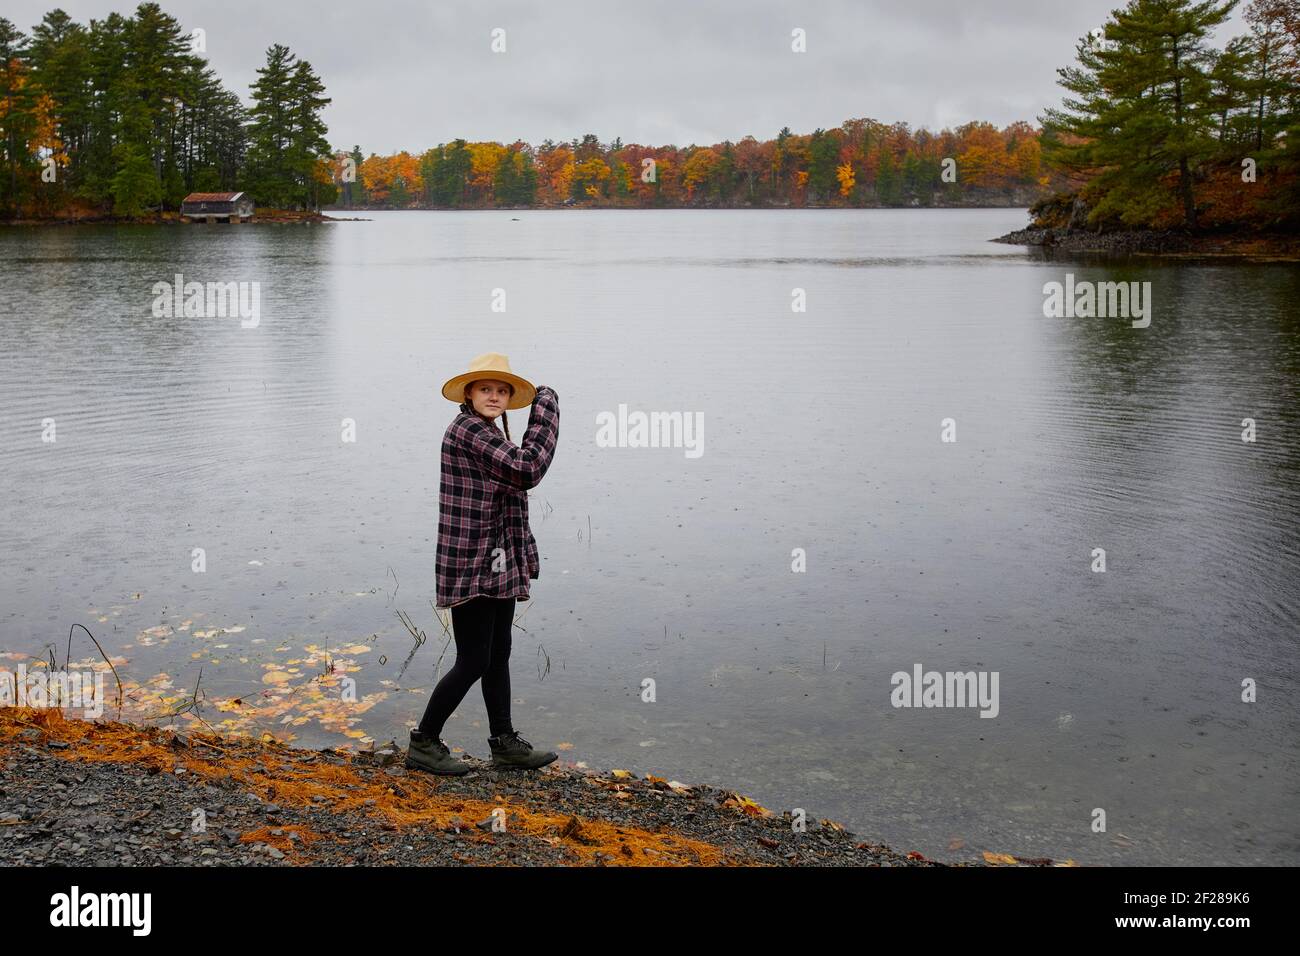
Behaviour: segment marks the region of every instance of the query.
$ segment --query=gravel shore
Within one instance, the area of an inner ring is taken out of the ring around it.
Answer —
[[[0,707],[0,864],[23,866],[70,865],[96,866],[611,865],[941,866],[945,865],[863,840],[833,821],[808,818],[804,832],[796,832],[789,814],[774,814],[735,792],[615,771],[600,773],[557,763],[535,772],[493,771],[486,761],[458,754],[475,769],[463,777],[441,777],[404,769],[404,750],[395,744],[360,753],[302,749],[241,737],[178,733],[114,722],[66,719],[60,711]],[[1072,861],[1031,860],[989,854],[961,865],[1073,865]]]

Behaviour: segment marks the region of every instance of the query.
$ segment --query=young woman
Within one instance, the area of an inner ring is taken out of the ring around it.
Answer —
[[[505,354],[486,353],[473,359],[467,372],[449,378],[441,390],[444,397],[460,404],[460,411],[447,428],[442,444],[438,535],[436,553],[436,608],[451,608],[456,652],[455,664],[435,686],[419,727],[413,728],[405,766],[440,774],[461,775],[471,768],[452,755],[440,736],[444,723],[479,679],[489,720],[493,767],[533,770],[557,759],[555,752],[536,750],[511,727],[509,664],[515,603],[529,599],[529,580],[539,577],[537,545],[529,527],[527,490],[539,484],[552,462],[558,437],[558,395],[548,386],[536,386],[512,372]],[[532,405],[528,426],[518,447],[510,440],[506,410]],[[499,417],[505,432],[495,427]]]

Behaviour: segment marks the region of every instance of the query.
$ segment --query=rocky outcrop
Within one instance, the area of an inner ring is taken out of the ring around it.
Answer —
[[[1102,232],[1067,227],[1028,227],[991,240],[1000,243],[1040,247],[1044,249],[1069,253],[1091,253],[1111,255],[1160,255],[1190,257],[1227,257],[1282,261],[1300,261],[1300,237],[1293,234],[1207,234],[1176,230],[1130,230]]]

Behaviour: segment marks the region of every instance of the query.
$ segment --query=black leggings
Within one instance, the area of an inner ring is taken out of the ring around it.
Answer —
[[[512,628],[516,599],[479,596],[451,608],[456,654],[454,666],[443,676],[434,689],[418,729],[429,737],[439,737],[446,720],[463,699],[475,681],[480,679],[491,735],[496,736],[511,730],[509,660],[512,643]]]

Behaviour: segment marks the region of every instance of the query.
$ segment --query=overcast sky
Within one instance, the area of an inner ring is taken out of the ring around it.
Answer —
[[[452,139],[511,141],[569,140],[586,134],[655,146],[773,138],[783,125],[800,134],[859,116],[938,129],[976,119],[1003,125],[1018,119],[1034,121],[1044,107],[1059,102],[1055,69],[1072,61],[1076,39],[1102,24],[1120,0],[857,0],[535,0],[531,2],[415,0],[163,0],[162,7],[187,27],[205,29],[208,62],[244,98],[269,45],[278,41],[315,66],[334,102],[324,112],[332,145],[372,152],[418,151]],[[5,0],[3,14],[26,32],[56,5],[80,22],[134,9],[134,3],[105,0]],[[806,30],[807,53],[791,53],[791,30]],[[491,52],[491,31],[505,29],[506,53]],[[1219,46],[1241,28],[1240,14],[1216,38]]]

